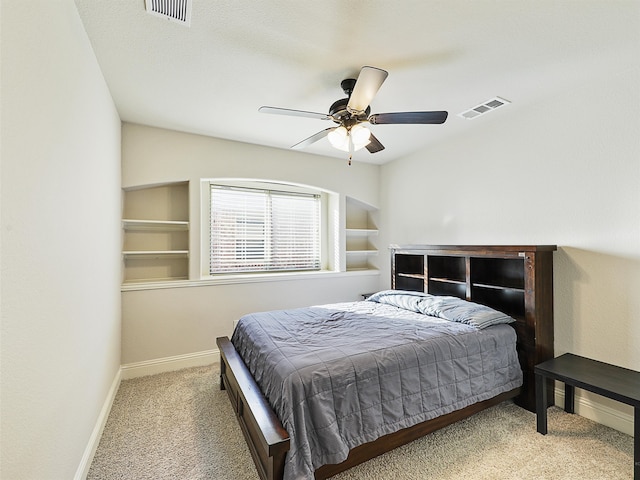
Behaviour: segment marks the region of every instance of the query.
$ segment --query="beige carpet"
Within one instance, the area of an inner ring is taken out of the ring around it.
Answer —
[[[555,407],[549,409],[549,433],[545,437],[536,433],[535,415],[507,402],[441,430],[334,477],[335,480],[454,480],[477,479],[630,480],[633,472],[633,438],[578,416],[567,414]],[[87,479],[186,479],[258,480],[256,472],[224,391],[219,390],[219,364],[122,381]]]

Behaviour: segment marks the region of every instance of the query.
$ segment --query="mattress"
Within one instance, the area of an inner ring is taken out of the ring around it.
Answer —
[[[500,324],[484,328],[425,315],[392,305],[362,301],[250,314],[240,318],[231,340],[241,357],[290,436],[290,448],[285,463],[284,480],[312,479],[314,470],[323,465],[340,463],[346,459],[350,449],[379,437],[493,397],[522,385],[522,374],[517,357],[515,331],[510,325]]]

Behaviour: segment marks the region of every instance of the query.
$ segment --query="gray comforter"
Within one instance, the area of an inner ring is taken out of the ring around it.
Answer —
[[[349,449],[382,436],[495,396],[520,386],[522,378],[515,347],[515,332],[509,325],[497,325],[482,329],[420,314],[389,305],[365,301],[251,314],[243,317],[234,331],[232,342],[290,435],[291,443],[285,466],[285,480],[312,479],[314,470],[323,465],[345,461]]]

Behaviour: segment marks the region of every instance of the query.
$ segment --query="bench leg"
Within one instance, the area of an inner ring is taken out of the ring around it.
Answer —
[[[221,358],[220,367],[220,390],[226,390],[225,382],[224,381],[224,377],[226,373],[226,363]]]
[[[634,480],[640,480],[640,407],[635,405],[634,410]]]
[[[574,406],[575,388],[573,385],[565,384],[565,412],[573,414],[575,411]]]
[[[535,375],[536,401],[536,410],[537,428],[537,432],[546,435],[547,433],[547,384],[546,379],[541,375],[537,374]]]

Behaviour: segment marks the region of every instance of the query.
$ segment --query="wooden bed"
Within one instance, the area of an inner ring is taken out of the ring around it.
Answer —
[[[436,295],[451,295],[489,306],[516,318],[517,350],[524,377],[524,383],[522,387],[439,417],[379,438],[351,450],[347,459],[340,464],[323,466],[315,471],[315,479],[325,479],[347,469],[511,398],[519,405],[531,411],[535,412],[535,388],[534,365],[553,357],[553,252],[556,246],[445,246],[412,245],[391,247],[392,289],[422,291]],[[286,455],[289,448],[289,436],[257,385],[228,337],[218,337],[217,342],[221,358],[220,388],[227,391],[236,416],[253,458],[260,478],[264,480],[282,479]]]

